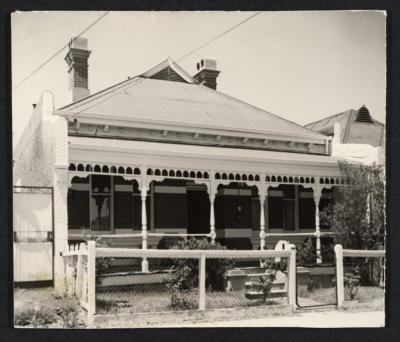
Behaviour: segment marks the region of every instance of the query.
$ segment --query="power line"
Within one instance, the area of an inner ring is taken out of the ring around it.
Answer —
[[[66,44],[36,68],[19,82],[13,89],[14,90],[18,88],[20,86],[34,74],[42,68],[66,48],[69,46],[69,43]],[[71,40],[71,42],[78,38],[85,33],[102,19],[110,12],[108,11],[104,13],[98,18],[94,21],[76,36]]]
[[[254,14],[225,31],[220,34],[212,39],[204,43],[198,47],[191,51],[186,54],[175,61],[179,61],[189,56],[195,52],[199,50],[205,46],[213,42],[218,39],[222,36],[226,34],[240,26],[253,18],[261,13],[262,12],[258,12]]]

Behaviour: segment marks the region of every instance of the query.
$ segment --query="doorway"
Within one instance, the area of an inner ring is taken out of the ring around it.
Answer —
[[[188,234],[208,234],[210,231],[210,204],[209,197],[205,189],[202,188],[198,189],[187,189],[187,230]]]

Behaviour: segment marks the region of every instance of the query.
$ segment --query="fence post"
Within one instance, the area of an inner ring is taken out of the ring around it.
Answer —
[[[204,254],[201,254],[199,260],[199,310],[205,310],[205,294],[206,288],[205,284],[206,278],[206,259]]]
[[[79,253],[77,259],[77,264],[75,290],[74,292],[76,297],[79,299],[80,299],[82,291],[82,282],[83,262],[83,258],[82,254],[83,244],[79,244],[79,248],[78,251]]]
[[[93,316],[96,310],[95,291],[96,281],[95,283],[96,271],[95,269],[96,265],[96,241],[88,241],[88,252],[87,267],[88,289],[88,296],[87,300],[88,308],[88,324],[92,326],[94,318]]]
[[[338,244],[334,246],[334,248],[336,259],[336,271],[337,293],[337,304],[338,308],[342,307],[344,303],[344,280],[343,259],[343,249],[342,245]]]
[[[295,310],[296,306],[296,246],[292,244],[290,247],[290,256],[288,266],[288,299],[289,303]]]

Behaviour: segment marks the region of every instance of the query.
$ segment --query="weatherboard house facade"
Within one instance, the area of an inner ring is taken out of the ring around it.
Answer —
[[[217,91],[217,78],[219,73],[214,59],[204,58],[197,65],[197,73],[192,77],[172,60],[167,59],[145,72],[94,94],[88,93],[88,51],[86,38],[72,40],[66,58],[73,102],[61,108],[54,108],[53,95],[46,91],[34,108],[32,118],[14,151],[14,185],[49,186],[54,188],[54,256],[55,282],[63,271],[61,253],[69,242],[82,241],[88,231],[110,239],[113,246],[127,246],[139,248],[166,248],[172,239],[190,236],[205,236],[230,248],[243,249],[273,248],[277,241],[284,240],[300,245],[308,237],[315,239],[318,254],[323,243],[330,235],[329,228],[320,223],[319,213],[334,197],[336,188],[344,185],[338,165],[338,158],[332,155],[332,137],[301,126]]]

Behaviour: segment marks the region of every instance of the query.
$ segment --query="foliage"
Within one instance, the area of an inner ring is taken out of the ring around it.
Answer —
[[[262,302],[265,304],[271,292],[272,286],[272,284],[276,277],[276,272],[271,272],[267,275],[265,275],[258,277],[258,280],[252,282],[251,286],[252,290],[256,291],[262,294]]]
[[[333,205],[330,205],[321,212],[321,222],[329,225],[332,229],[336,243],[342,244],[344,248],[361,249],[375,249],[382,248],[384,241],[385,219],[385,180],[384,167],[379,165],[363,166],[357,166],[351,165],[345,162],[340,162],[340,170],[346,181],[348,186],[338,187],[338,197]]]
[[[330,263],[335,262],[335,255],[333,242],[328,244],[322,244],[321,247],[321,257],[323,262],[326,263]]]
[[[109,257],[96,257],[96,283],[97,285],[101,284],[103,277],[103,276],[111,266],[113,262],[114,259]],[[96,247],[108,247],[111,245],[107,241],[103,240],[101,236],[97,236],[94,232],[89,229],[82,229],[84,239],[87,241],[95,241],[96,243]]]
[[[196,293],[198,292],[194,289],[180,290],[174,289],[173,290],[171,294],[171,301],[170,305],[172,309],[177,310],[193,310],[197,308],[196,297]]]
[[[308,238],[303,242],[302,247],[297,253],[297,262],[299,266],[304,266],[307,264],[311,264],[316,262],[316,250],[314,246],[314,244],[311,238]]]
[[[344,276],[344,280],[345,292],[352,301],[356,296],[358,292],[360,283],[361,283],[361,278],[358,267],[356,267],[353,271],[353,272],[346,273]]]
[[[308,277],[307,280],[307,291],[312,292],[314,290],[315,286],[315,281],[312,277]]]
[[[35,328],[40,327],[44,327],[57,322],[57,315],[50,308],[46,307],[45,308],[31,309],[32,308],[16,311],[14,317],[14,321],[16,326],[32,326]]]
[[[78,312],[76,308],[77,307],[70,303],[64,303],[54,311],[62,320],[63,324],[64,327],[69,328],[75,328],[82,324],[79,323]]]
[[[172,290],[171,301],[172,305],[177,305],[178,308],[188,306],[188,299],[193,291],[198,287],[199,279],[199,261],[196,259],[174,259],[172,262],[172,270],[167,285]],[[224,289],[224,275],[227,268],[233,264],[230,261],[225,259],[208,259],[206,262],[206,288],[217,291],[220,291]],[[171,248],[173,249],[192,250],[221,250],[226,249],[217,242],[213,244],[206,239],[198,239],[192,238],[187,240],[179,241]]]

